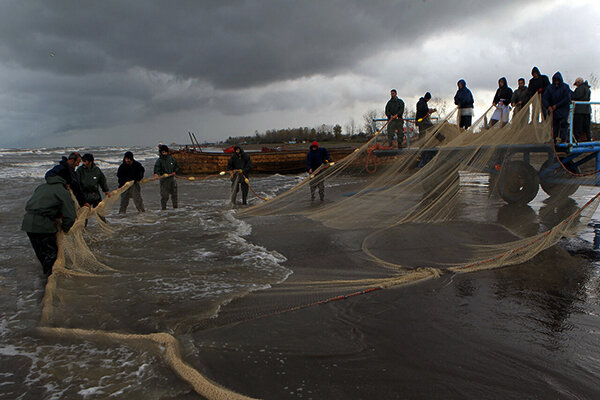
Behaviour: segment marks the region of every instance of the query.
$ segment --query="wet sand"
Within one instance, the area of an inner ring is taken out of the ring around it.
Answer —
[[[219,316],[192,334],[194,366],[221,385],[249,396],[267,399],[303,398],[310,399],[591,399],[599,397],[600,350],[590,355],[589,348],[599,349],[598,294],[598,273],[589,257],[595,257],[594,253],[577,254],[566,241],[543,252],[527,263],[493,270],[458,275],[447,273],[438,278],[325,303],[318,302],[343,293],[344,288],[307,288],[306,282],[322,280],[376,278],[390,276],[390,271],[369,260],[360,247],[366,231],[338,231],[301,216],[246,218],[252,226],[252,242],[277,251],[287,258],[286,265],[295,272],[287,281],[268,290],[253,293],[224,307]],[[409,247],[403,255],[398,253],[399,243],[392,240],[378,242],[377,252],[384,256],[404,257],[415,266],[429,257]],[[503,241],[512,235],[500,226],[481,225],[481,229]],[[575,248],[585,248],[590,243],[578,243]]]

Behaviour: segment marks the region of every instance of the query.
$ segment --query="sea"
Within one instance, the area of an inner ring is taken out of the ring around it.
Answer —
[[[237,210],[229,202],[230,182],[226,177],[199,181],[179,180],[179,209],[160,210],[158,183],[145,184],[141,190],[147,212],[137,213],[132,201],[125,216],[118,214],[118,204],[106,217],[115,233],[102,232],[93,220],[87,228],[90,247],[100,260],[115,270],[104,277],[64,279],[55,306],[54,326],[70,328],[95,329],[125,333],[167,332],[176,336],[187,353],[193,353],[195,344],[191,338],[200,321],[213,318],[232,300],[265,290],[288,279],[294,272],[283,253],[251,242],[252,224],[237,216]],[[155,147],[56,148],[0,149],[0,369],[0,399],[190,399],[199,397],[163,363],[153,351],[127,346],[39,336],[35,328],[39,326],[46,280],[25,233],[20,230],[25,204],[37,185],[43,183],[44,173],[70,152],[91,153],[106,176],[111,190],[117,188],[116,172],[124,152],[131,151],[146,170],[146,177],[151,176],[157,155]],[[506,320],[532,319],[525,323],[533,328],[509,333],[526,343],[544,342],[554,318],[560,319],[560,334],[553,351],[573,351],[581,370],[600,387],[600,239],[600,216],[598,212],[577,238],[561,242],[561,246],[585,259],[584,273],[578,273],[568,287],[576,289],[564,292],[553,287],[494,297],[495,308],[504,310]],[[252,187],[262,197],[273,197],[298,184],[306,175],[274,175],[252,177]],[[599,189],[583,186],[572,197],[574,204],[582,205]],[[478,189],[488,184],[480,176],[461,176],[461,184]],[[541,298],[531,316],[520,305],[529,294]],[[582,394],[557,390],[555,398],[592,398],[588,386]],[[534,214],[547,205],[541,194],[530,205]],[[579,381],[568,374],[560,378],[561,385],[573,388]],[[473,196],[473,210],[490,211]],[[476,379],[480,371],[462,370],[463,377]],[[470,281],[471,293],[484,284],[473,277]],[[502,217],[509,223],[516,216],[508,209]],[[291,392],[288,398],[302,398],[302,392]],[[511,380],[511,366],[501,368]],[[250,193],[250,204],[262,201]],[[544,364],[543,360],[532,362],[534,368]],[[569,305],[567,313],[563,303],[566,295]],[[461,314],[457,314],[455,325],[460,325]],[[458,290],[456,296],[468,296]],[[502,350],[511,353],[508,346]],[[439,285],[451,284],[446,280]]]

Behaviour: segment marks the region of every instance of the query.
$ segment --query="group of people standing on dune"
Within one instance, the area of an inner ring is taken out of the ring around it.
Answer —
[[[520,112],[530,112],[522,109],[533,96],[539,94],[543,104],[542,112],[545,117],[552,115],[553,137],[556,142],[567,142],[569,138],[569,115],[571,102],[589,102],[591,97],[591,86],[579,76],[574,82],[575,90],[571,90],[559,71],[554,74],[551,82],[547,76],[540,73],[539,67],[533,67],[528,87],[524,78],[518,78],[518,87],[513,91],[508,85],[507,78],[501,77],[498,81],[498,87],[492,102],[495,110],[490,120],[490,127],[497,123],[506,124],[509,120],[511,108],[514,116]],[[387,127],[388,142],[391,147],[395,136],[400,149],[404,138],[404,120],[403,116],[405,104],[397,95],[396,89],[391,89],[391,97],[385,108],[385,114],[388,120]],[[454,102],[458,109],[458,126],[463,129],[467,129],[471,126],[474,113],[474,98],[464,79],[460,79],[457,83],[458,89],[454,97]],[[591,140],[591,104],[575,104],[573,110],[573,131],[574,139],[579,142]],[[430,121],[430,115],[437,110],[428,108],[427,103],[432,97],[428,91],[418,102],[416,108],[415,123],[419,130],[419,137],[434,124]]]

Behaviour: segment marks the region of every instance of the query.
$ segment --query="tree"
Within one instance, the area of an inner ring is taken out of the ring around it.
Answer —
[[[341,140],[342,138],[342,129],[341,125],[337,124],[333,127],[333,133],[334,135],[336,140]]]
[[[373,119],[378,119],[378,115],[377,110],[373,109],[368,111],[363,115],[363,120],[364,124],[363,126],[365,133],[369,136],[374,135],[375,131],[373,123]]]

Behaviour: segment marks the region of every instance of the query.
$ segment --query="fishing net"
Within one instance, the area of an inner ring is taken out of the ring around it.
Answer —
[[[548,177],[538,172],[559,160],[552,138],[551,118],[543,118],[539,95],[534,97],[509,122],[487,123],[494,109],[490,108],[467,130],[460,130],[452,119],[458,114],[456,109],[417,138],[413,138],[411,147],[400,150],[375,145],[382,126],[373,139],[342,160],[329,160],[299,184],[271,199],[250,189],[256,196],[267,200],[251,207],[237,210],[239,216],[250,221],[258,237],[262,231],[278,238],[288,248],[274,250],[293,253],[316,266],[314,271],[294,272],[293,278],[271,288],[235,300],[219,311],[219,317],[197,321],[194,330],[237,324],[346,298],[363,295],[386,288],[418,282],[451,273],[464,273],[522,263],[557,243],[562,237],[575,235],[597,209],[599,195],[591,195],[587,204],[576,205],[567,197],[578,189],[579,181],[563,164]],[[104,231],[112,231],[102,217],[131,183],[113,193],[94,209],[80,208],[76,222],[68,235],[59,235],[61,254],[48,281],[39,332],[43,334],[138,345],[150,343],[167,364],[198,393],[209,399],[238,399],[247,398],[222,387],[206,378],[184,361],[175,336],[164,332],[119,332],[97,328],[66,327],[54,310],[61,302],[57,285],[61,277],[107,276],[116,272],[96,258],[87,245],[85,221],[93,216]],[[326,185],[325,201],[310,200],[310,190],[321,183]],[[537,216],[526,203],[535,200],[544,204]],[[329,262],[331,246],[318,243],[335,243],[335,261]],[[539,191],[540,181],[542,188],[553,194],[547,197]],[[270,218],[278,218],[279,224],[269,225]],[[312,237],[312,241],[302,240],[306,236]]]

